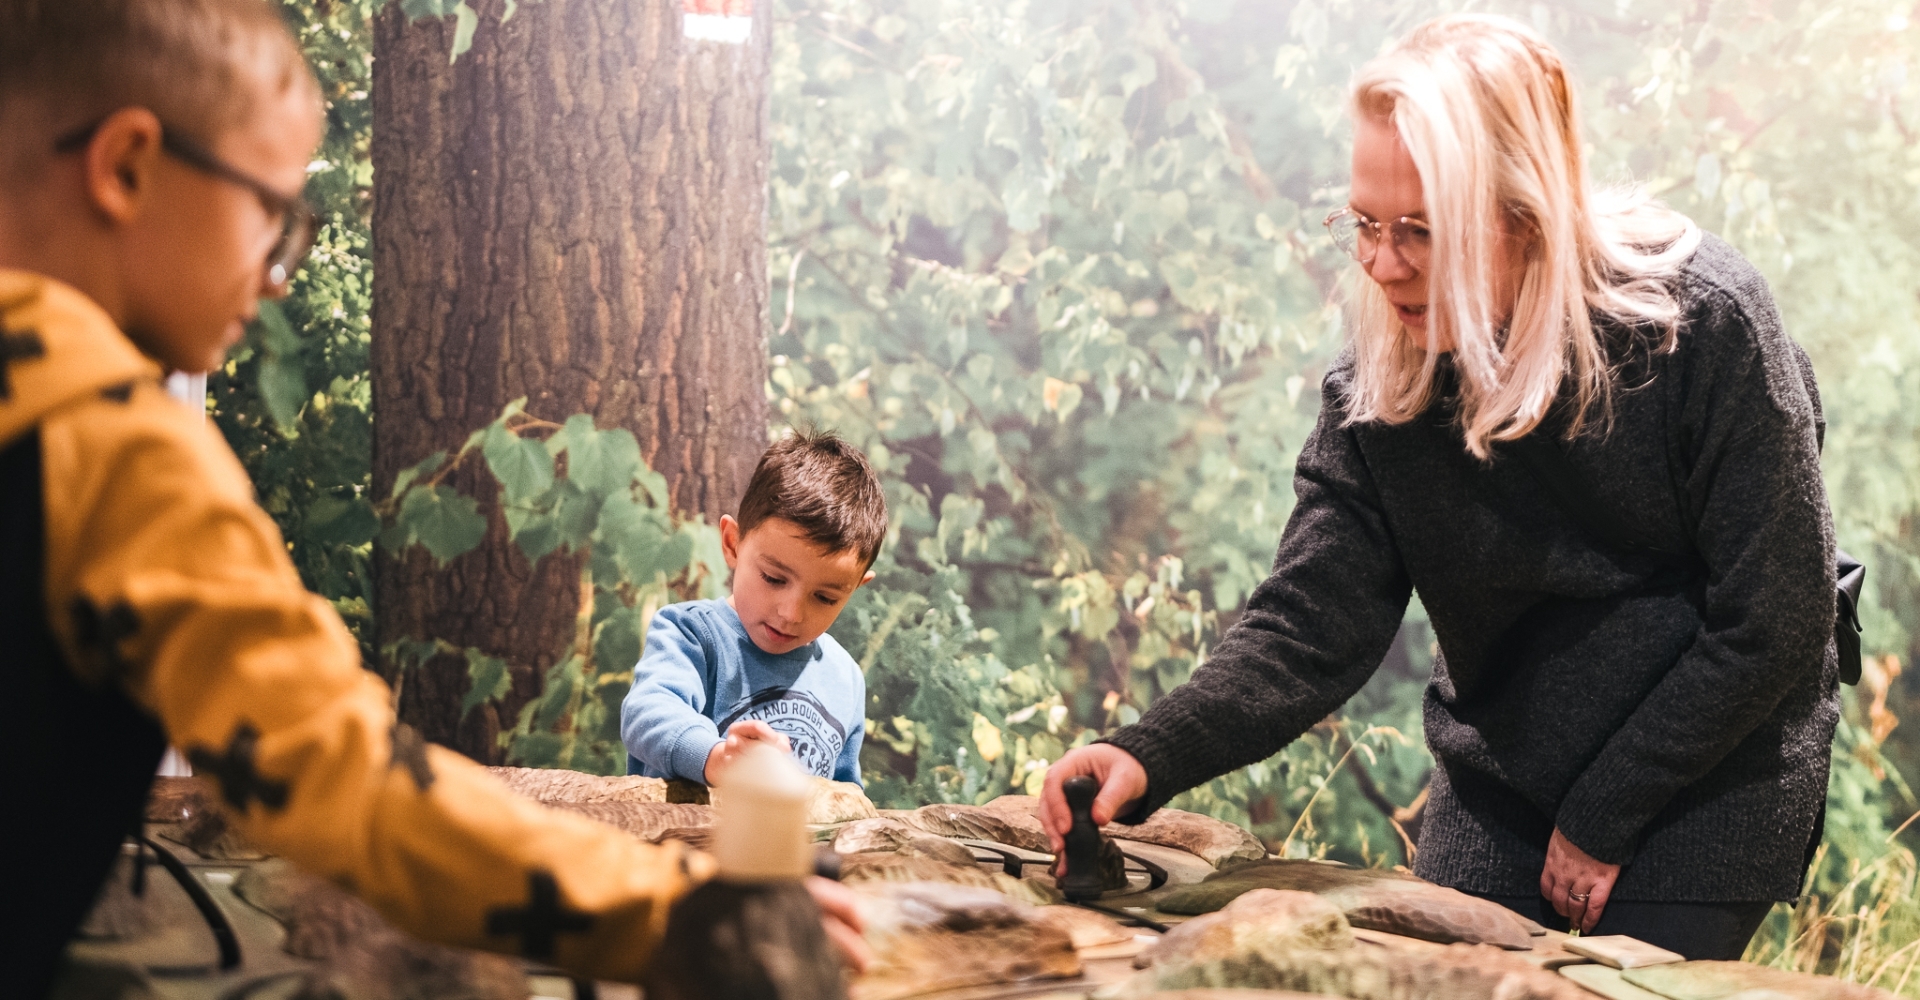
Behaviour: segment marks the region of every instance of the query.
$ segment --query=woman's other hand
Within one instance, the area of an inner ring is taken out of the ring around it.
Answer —
[[[1556,828],[1551,836],[1540,884],[1541,893],[1561,915],[1567,917],[1571,926],[1583,933],[1590,932],[1601,918],[1621,869],[1619,865],[1603,863],[1592,857],[1575,845]]]
[[[1062,853],[1072,818],[1061,787],[1067,778],[1090,774],[1100,784],[1100,791],[1093,804],[1092,815],[1096,825],[1105,825],[1147,793],[1147,776],[1140,762],[1126,751],[1109,744],[1093,744],[1070,751],[1050,767],[1047,773],[1038,814],[1056,855]]]

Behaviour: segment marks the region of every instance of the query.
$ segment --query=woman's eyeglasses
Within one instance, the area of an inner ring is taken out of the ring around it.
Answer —
[[[1370,265],[1379,251],[1383,230],[1399,256],[1415,271],[1426,271],[1430,258],[1431,233],[1428,224],[1423,220],[1403,216],[1386,223],[1378,222],[1350,208],[1342,208],[1330,214],[1324,222],[1335,244],[1346,254],[1363,265]]]
[[[283,289],[311,250],[319,227],[319,217],[303,199],[287,197],[220,159],[199,143],[162,125],[161,148],[186,165],[246,189],[257,197],[271,216],[279,219],[280,231],[264,262],[270,284]],[[84,149],[102,124],[96,122],[59,138],[54,147],[56,153],[69,154]]]

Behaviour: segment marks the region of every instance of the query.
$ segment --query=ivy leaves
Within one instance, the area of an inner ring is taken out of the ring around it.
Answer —
[[[418,544],[443,565],[475,549],[489,530],[489,499],[497,508],[503,526],[530,564],[551,558],[575,558],[580,568],[583,603],[573,643],[543,677],[541,693],[502,737],[511,761],[619,774],[626,763],[618,732],[618,712],[653,613],[671,601],[716,595],[725,572],[715,527],[671,514],[665,479],[645,465],[636,438],[624,429],[598,429],[588,415],[574,415],[559,425],[527,415],[524,398],[508,405],[494,422],[472,433],[459,450],[438,452],[398,475],[392,493],[378,508],[388,522],[381,542],[398,550]],[[484,653],[423,638],[392,646],[393,661],[410,665],[436,653],[465,657],[471,686],[462,702],[462,714],[506,695],[512,685],[510,665]],[[456,487],[456,474],[469,465],[484,467],[486,484],[470,495]]]
[[[397,476],[392,494],[383,506],[393,522],[381,542],[397,549],[419,543],[443,564],[474,549],[486,534],[486,521],[475,498],[461,494],[443,481],[477,453],[499,489],[500,509],[510,536],[531,563],[561,549],[578,552],[601,546],[620,572],[642,581],[684,566],[692,541],[679,540],[666,510],[667,494],[664,478],[644,466],[636,438],[625,429],[598,430],[588,415],[575,415],[559,426],[526,416],[523,397],[508,405],[494,422],[472,434],[458,452],[437,452]]]

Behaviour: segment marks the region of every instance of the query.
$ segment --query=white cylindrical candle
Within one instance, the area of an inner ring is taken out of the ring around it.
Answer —
[[[712,850],[717,863],[717,878],[732,882],[759,882],[803,878],[813,871],[813,854],[806,828],[807,808],[811,787],[806,775],[791,756],[764,744],[749,745],[717,778],[714,799],[716,814]]]

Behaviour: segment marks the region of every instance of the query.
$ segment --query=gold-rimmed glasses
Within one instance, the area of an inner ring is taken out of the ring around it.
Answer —
[[[301,198],[290,198],[222,160],[205,147],[177,131],[162,125],[161,147],[167,153],[188,166],[248,190],[258,198],[271,217],[278,219],[279,232],[263,263],[270,283],[282,292],[312,248],[320,223],[317,213]],[[103,119],[58,138],[54,148],[58,154],[71,154],[85,148],[103,123]]]
[[[1383,223],[1347,207],[1332,212],[1324,222],[1335,244],[1346,254],[1363,265],[1370,265],[1377,254],[1384,232],[1401,258],[1416,271],[1426,271],[1430,258],[1431,233],[1427,221],[1405,216]]]

